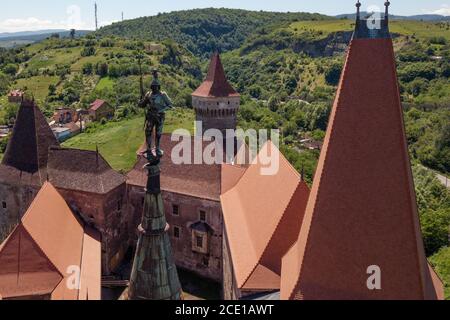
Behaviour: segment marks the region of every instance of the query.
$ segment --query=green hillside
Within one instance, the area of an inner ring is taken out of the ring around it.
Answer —
[[[246,39],[258,29],[271,29],[277,26],[295,21],[331,19],[332,18],[318,14],[302,13],[291,13],[259,12],[231,9],[216,9],[210,8],[159,14],[156,16],[139,18],[118,23],[102,28],[96,33],[100,36],[107,36],[111,35],[128,38],[150,39],[156,41],[162,41],[168,38],[180,44],[196,55],[202,57],[208,57],[212,51],[219,49],[223,52],[238,48],[244,43]]]

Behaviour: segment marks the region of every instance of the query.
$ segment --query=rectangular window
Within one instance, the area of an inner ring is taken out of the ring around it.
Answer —
[[[200,221],[205,222],[206,222],[207,218],[207,216],[206,211],[201,210],[200,213]]]
[[[8,208],[7,207],[7,204],[4,200],[2,203],[3,210],[4,209]]]
[[[177,205],[173,205],[172,210],[172,214],[175,216],[179,216],[180,214],[179,210],[179,206]]]
[[[119,200],[117,204],[117,210],[120,211],[121,211],[122,207],[122,200]]]
[[[196,246],[201,249],[203,249],[203,237],[201,236],[196,236]]]
[[[173,234],[174,238],[179,239],[181,234],[181,230],[180,228],[175,226],[173,229]]]

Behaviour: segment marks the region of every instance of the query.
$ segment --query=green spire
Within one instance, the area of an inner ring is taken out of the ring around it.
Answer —
[[[168,233],[169,227],[166,220],[163,202],[160,189],[160,159],[156,158],[145,167],[148,172],[148,180],[145,198],[142,222],[139,228],[140,234],[131,276],[129,295],[129,300],[181,300],[181,287],[173,256],[169,237]]]

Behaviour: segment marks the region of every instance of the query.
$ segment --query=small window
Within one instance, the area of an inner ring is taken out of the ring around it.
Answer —
[[[8,208],[7,207],[7,204],[4,200],[2,203],[3,210],[4,209]]]
[[[202,263],[203,261],[203,265],[206,267],[210,266],[209,265],[209,258],[208,257],[204,257]]]
[[[143,197],[142,200],[142,206],[144,206],[145,202],[145,197]]]
[[[202,210],[200,212],[200,221],[205,222],[206,222],[207,218],[207,216],[206,211]]]
[[[119,200],[117,204],[117,210],[120,211],[122,210],[122,200]]]
[[[177,205],[173,205],[172,210],[172,214],[175,216],[179,216],[179,206]]]
[[[201,249],[203,249],[203,237],[201,236],[196,236],[196,246]]]
[[[174,227],[173,230],[173,234],[174,238],[179,239],[181,234],[181,229],[178,227]]]

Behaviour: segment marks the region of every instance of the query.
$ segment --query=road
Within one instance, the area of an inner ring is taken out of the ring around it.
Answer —
[[[450,179],[449,179],[446,177],[440,174],[436,173],[436,176],[441,183],[445,186],[450,189]]]

